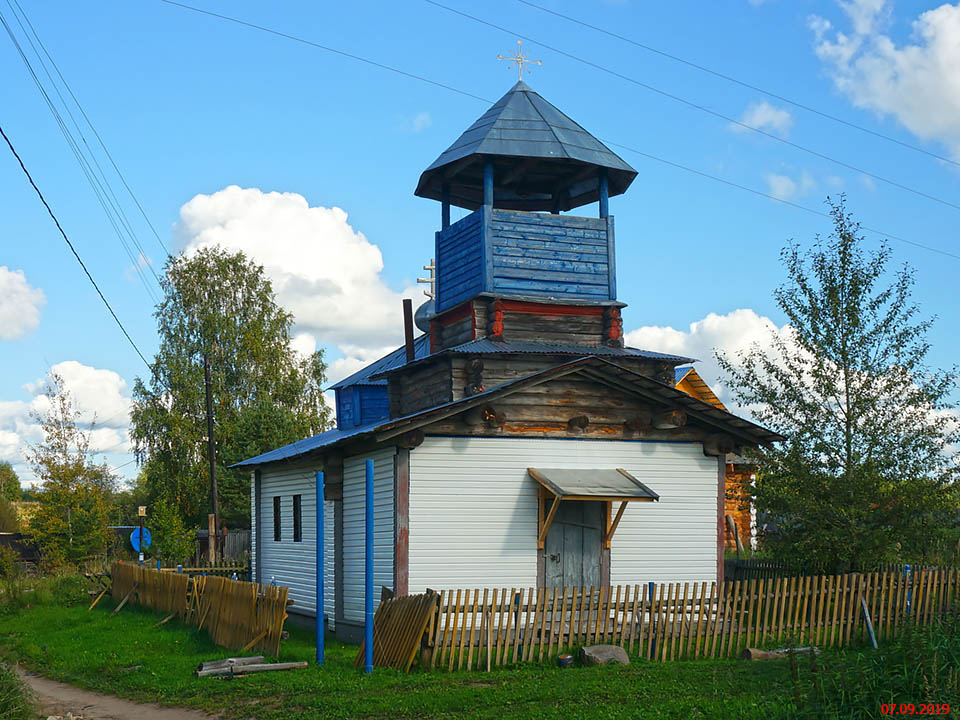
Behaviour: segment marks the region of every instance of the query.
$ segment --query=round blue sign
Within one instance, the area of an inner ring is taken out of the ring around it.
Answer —
[[[133,530],[130,536],[131,545],[136,552],[141,552],[140,534],[141,530],[139,527]],[[143,537],[142,549],[149,549],[151,543],[151,534],[148,528],[145,527],[142,529]]]

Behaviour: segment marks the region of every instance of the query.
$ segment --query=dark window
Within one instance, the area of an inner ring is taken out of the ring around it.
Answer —
[[[302,542],[301,504],[301,495],[295,495],[293,498],[293,542]]]
[[[273,510],[274,532],[274,540],[278,542],[281,541],[281,514],[280,516],[281,499],[280,495],[273,498]]]

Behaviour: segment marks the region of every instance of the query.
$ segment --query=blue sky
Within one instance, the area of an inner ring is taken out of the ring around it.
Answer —
[[[166,247],[176,251],[219,242],[244,249],[269,268],[283,302],[297,316],[298,348],[326,347],[335,380],[401,339],[400,297],[420,294],[414,280],[431,256],[440,207],[412,195],[420,172],[487,108],[487,103],[296,42],[160,2],[19,2],[96,127]],[[550,45],[841,161],[953,203],[960,195],[959,167],[855,130],[512,0],[447,4],[507,28],[499,31],[422,1],[276,4],[196,0],[196,5],[368,58],[495,101],[517,78],[495,55],[513,50],[519,33],[530,56],[543,61],[526,82],[597,136],[820,211],[826,195],[846,192],[850,208],[863,225],[954,253],[960,210],[889,185],[727,122],[542,47]],[[629,2],[582,3],[537,0],[546,6],[942,156],[960,160],[960,5],[886,0],[647,3]],[[717,380],[710,350],[737,347],[783,321],[770,295],[783,278],[778,251],[790,237],[805,243],[830,227],[825,219],[615,147],[640,172],[630,191],[610,203],[616,219],[619,284],[628,339],[649,349],[679,351],[701,358],[708,381]],[[108,315],[5,146],[0,156],[0,196],[4,198],[0,273],[0,459],[9,459],[28,480],[22,449],[38,437],[28,411],[44,402],[38,380],[56,366],[86,411],[107,420],[94,445],[127,478],[136,472],[125,443],[125,410],[133,380],[146,370]],[[141,349],[152,355],[156,348],[152,301],[5,32],[0,37],[0,120],[81,255]],[[956,356],[954,281],[960,260],[893,241],[895,262],[909,262],[917,271],[916,298],[925,313],[941,317],[931,336],[933,363],[950,366]],[[155,270],[159,274],[164,251],[116,177],[107,173]],[[9,7],[1,8],[22,43],[26,41]]]

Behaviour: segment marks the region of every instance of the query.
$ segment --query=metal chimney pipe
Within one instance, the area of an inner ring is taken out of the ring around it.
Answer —
[[[406,355],[406,363],[413,363],[415,355],[414,346],[414,329],[412,299],[403,299],[403,313]]]

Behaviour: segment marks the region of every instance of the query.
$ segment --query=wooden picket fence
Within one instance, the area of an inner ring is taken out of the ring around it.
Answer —
[[[232,578],[235,574],[238,580],[249,580],[250,566],[245,560],[237,560],[221,560],[213,564],[206,562],[201,562],[193,566],[178,566],[157,568],[166,573],[181,573],[191,575],[215,575]]]
[[[373,652],[373,664],[379,667],[390,667],[405,672],[409,670],[421,645],[421,641],[429,624],[436,614],[439,597],[435,592],[427,591],[427,593],[391,598],[382,601],[376,611],[374,619]],[[363,666],[365,655],[365,647],[362,643],[354,663],[358,668]]]
[[[118,603],[129,596],[129,603],[138,604],[164,614],[175,616],[200,630],[206,629],[214,643],[222,647],[252,649],[278,655],[288,603],[288,588],[237,581],[224,577],[168,572],[131,563],[115,563],[111,568],[112,596]]]
[[[915,571],[754,579],[717,584],[681,582],[608,587],[446,590],[441,592],[438,608],[427,629],[422,663],[433,668],[460,669],[489,668],[521,662],[543,661],[587,644],[618,644],[630,654],[654,661],[734,657],[746,648],[788,643],[839,646],[866,640],[865,606],[877,639],[891,638],[908,619],[925,625],[960,601],[960,570],[933,568]]]

